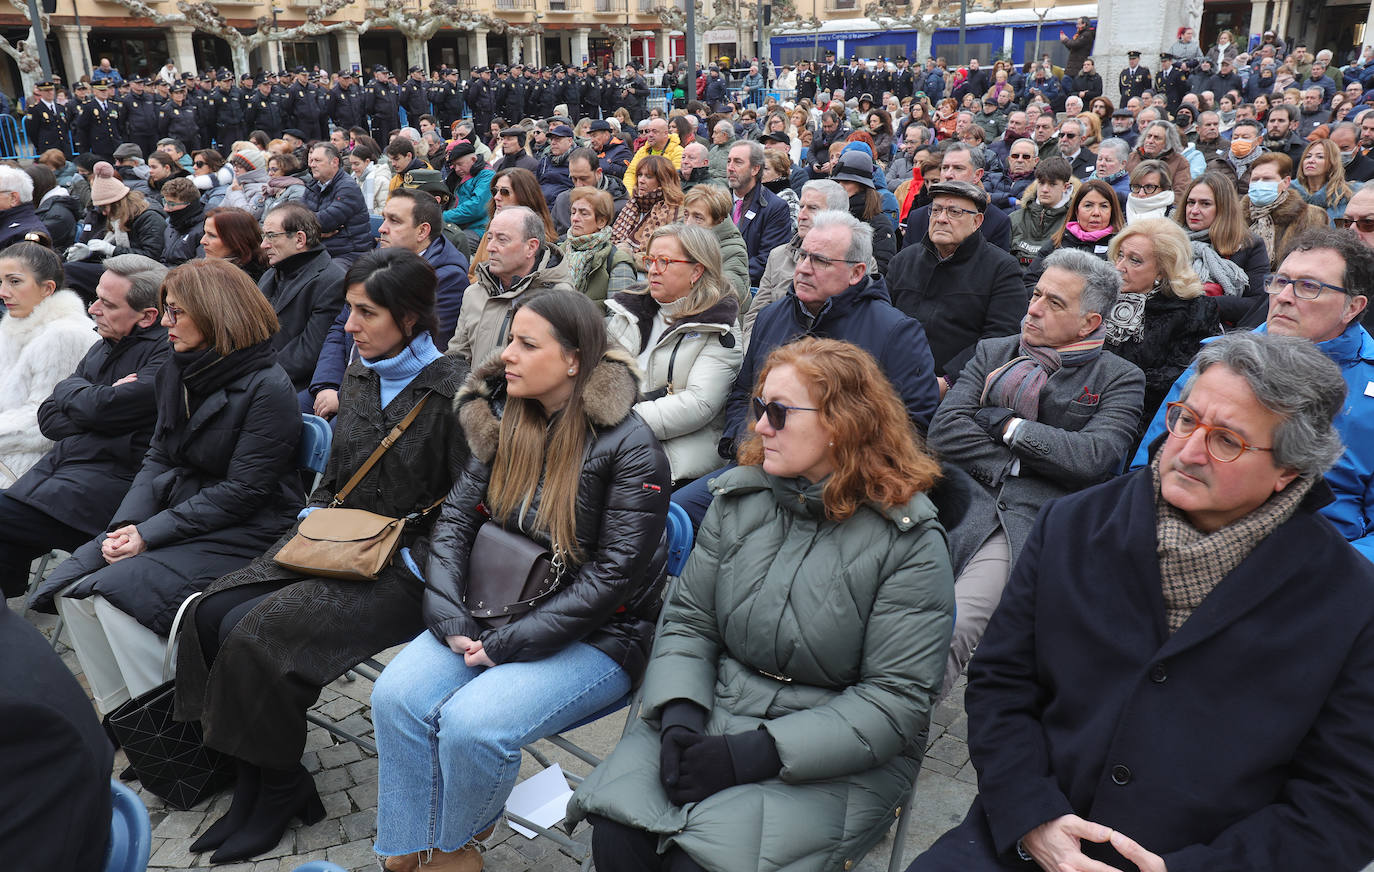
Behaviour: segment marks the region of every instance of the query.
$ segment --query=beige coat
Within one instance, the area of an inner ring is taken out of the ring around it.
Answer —
[[[566,266],[557,250],[546,245],[541,247],[533,270],[506,289],[490,272],[487,263],[479,264],[476,270],[476,280],[464,294],[455,331],[447,349],[447,354],[479,364],[504,346],[504,335],[508,331],[512,305],[515,300],[531,292],[557,289],[573,291]]]
[[[704,475],[723,464],[716,448],[723,431],[725,403],[743,362],[743,348],[738,323],[738,302],[728,295],[707,310],[682,319],[667,328],[651,350],[643,376],[641,400],[633,407],[660,441],[668,457],[673,481],[685,481]],[[616,293],[607,303],[609,336],[638,358],[659,308],[647,293]]]

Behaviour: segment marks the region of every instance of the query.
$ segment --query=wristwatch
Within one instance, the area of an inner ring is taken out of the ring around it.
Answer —
[[[1016,844],[1016,850],[1019,857],[1024,861],[1031,862],[1035,862],[1033,857],[1025,848],[1022,840],[1018,840]]]

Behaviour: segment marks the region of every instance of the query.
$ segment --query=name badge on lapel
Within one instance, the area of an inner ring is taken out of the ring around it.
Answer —
[[[751,210],[745,213],[746,218],[751,220],[755,218],[757,213]]]

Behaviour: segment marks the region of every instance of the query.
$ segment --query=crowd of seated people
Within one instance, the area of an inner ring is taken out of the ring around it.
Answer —
[[[934,708],[966,674],[969,742],[980,790],[968,817],[914,861],[911,869],[1357,869],[1374,859],[1374,746],[1363,727],[1374,701],[1374,517],[1374,339],[1367,330],[1374,253],[1374,102],[1312,85],[1295,100],[1337,106],[1291,106],[1285,94],[1225,88],[1250,59],[1221,51],[1200,92],[1124,72],[1119,110],[1082,54],[1073,70],[884,67],[888,87],[845,95],[863,66],[798,65],[796,98],[779,107],[696,101],[616,113],[563,104],[526,121],[483,116],[451,126],[246,138],[188,151],[175,141],[80,155],[64,185],[50,163],[0,168],[0,302],[0,521],[0,589],[59,616],[101,715],[162,684],[168,646],[176,642],[175,714],[234,764],[232,797],[188,846],[214,863],[251,861],[326,813],[303,756],[308,713],[324,687],[373,654],[402,645],[372,692],[379,779],[375,851],[388,871],[476,871],[519,774],[521,747],[639,694],[642,705],[614,751],[574,792],[569,817],[591,822],[591,854],[605,872],[851,868],[882,839],[916,783]],[[373,582],[289,570],[274,558],[313,512],[339,505],[406,520],[397,549]],[[550,554],[557,584],[513,621],[480,616],[468,598],[483,525],[532,540]],[[297,468],[304,413],[327,419],[334,432],[326,471],[308,494]],[[687,510],[697,541],[680,579],[666,579],[670,503]],[[73,733],[108,779],[109,749],[78,722]],[[6,625],[0,643],[29,658],[32,638]],[[66,552],[40,580],[30,564],[48,551]]]

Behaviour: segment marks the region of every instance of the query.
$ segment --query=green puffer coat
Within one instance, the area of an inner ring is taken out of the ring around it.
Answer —
[[[757,467],[738,467],[714,479],[714,497],[685,572],[669,603],[644,682],[642,714],[609,757],[579,786],[567,809],[571,821],[593,814],[660,835],[660,851],[675,845],[711,872],[763,870],[832,872],[852,867],[889,829],[919,770],[928,718],[943,677],[954,613],[953,580],[943,528],[924,493],[889,511],[866,505],[843,523],[825,519],[820,486],[772,477]],[[674,806],[659,782],[659,717],[666,702],[688,699],[710,710],[709,734],[739,733],[764,726],[774,739],[784,768],[776,779],[728,788],[698,803]]]

